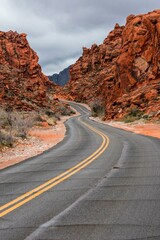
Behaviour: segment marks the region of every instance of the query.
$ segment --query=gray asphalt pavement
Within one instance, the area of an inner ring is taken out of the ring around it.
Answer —
[[[129,240],[137,239],[150,240],[160,239],[160,140],[155,138],[139,135],[95,122],[88,119],[89,111],[81,105],[73,104],[74,107],[80,112],[81,116],[72,118],[66,122],[67,130],[67,134],[64,140],[56,146],[40,155],[32,158],[24,162],[0,171],[0,200],[1,204],[0,235],[0,240],[20,240],[24,239],[31,240],[49,239],[56,240]],[[49,189],[41,193],[46,187],[42,185],[50,180],[52,179],[54,186],[48,183]],[[109,137],[109,145],[105,147],[104,135]],[[86,166],[79,169],[82,165],[83,159],[87,162]],[[57,179],[55,178],[69,169],[69,171]],[[93,131],[88,125],[97,130]],[[31,193],[32,188],[36,190]],[[90,159],[94,160],[89,164]],[[41,190],[36,188],[41,186]]]

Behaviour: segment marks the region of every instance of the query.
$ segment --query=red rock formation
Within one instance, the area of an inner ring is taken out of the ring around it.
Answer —
[[[27,110],[31,110],[41,108],[49,108],[54,109],[58,102],[53,100],[53,90],[54,86],[42,72],[39,64],[38,63],[38,57],[36,53],[31,49],[26,38],[26,34],[19,34],[16,32],[8,31],[10,32],[0,32],[0,104],[6,106],[6,107],[10,106],[19,109]]]
[[[69,83],[65,90],[69,92],[72,97],[77,101],[82,101],[89,102],[99,98],[105,105],[105,115],[107,119],[119,119],[132,110],[138,108],[145,114],[149,115],[156,118],[160,118],[160,36],[160,9],[147,14],[135,16],[131,14],[127,19],[126,26],[120,26],[116,23],[114,30],[110,32],[108,36],[101,45],[97,46],[95,43],[91,48],[92,49],[83,48],[83,53],[76,63],[71,66],[70,71],[71,78]]]

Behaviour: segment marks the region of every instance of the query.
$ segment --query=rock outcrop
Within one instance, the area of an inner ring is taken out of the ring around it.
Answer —
[[[70,80],[68,86],[68,92],[74,100],[88,103],[99,99],[105,107],[105,119],[120,119],[134,110],[139,109],[144,115],[156,118],[160,118],[160,10],[156,10],[147,14],[134,16],[135,15],[130,15],[127,19],[125,26],[120,26],[116,23],[114,30],[109,33],[109,34],[102,44],[98,46],[95,44],[89,49],[83,47],[83,55],[70,68]],[[67,92],[67,88],[63,91]]]
[[[26,38],[26,34],[19,34],[16,32],[8,31],[10,32],[0,32],[0,102],[1,106],[10,107],[22,110],[33,110],[41,108],[50,108],[54,110],[58,104],[58,101],[53,101],[53,96],[54,84],[50,82],[46,76],[42,73],[40,65],[38,63],[38,57],[36,53],[31,49]]]

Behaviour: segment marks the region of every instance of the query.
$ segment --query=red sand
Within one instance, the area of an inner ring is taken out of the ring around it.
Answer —
[[[107,124],[111,125],[112,126],[124,129],[130,131],[140,134],[142,134],[155,137],[160,138],[160,124],[156,123],[137,123],[127,124],[119,122],[108,122]]]

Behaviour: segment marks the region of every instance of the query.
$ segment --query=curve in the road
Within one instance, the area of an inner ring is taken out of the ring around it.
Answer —
[[[109,144],[109,139],[107,135],[87,124],[81,120],[80,121],[80,117],[79,116],[79,121],[92,131],[96,133],[101,136],[102,140],[102,143],[98,149],[89,156],[81,161],[73,167],[53,178],[33,189],[5,204],[0,207],[0,217],[2,217],[13,211],[18,208],[47,191],[60,183],[64,181],[87,166],[91,163],[96,159],[105,151]]]

